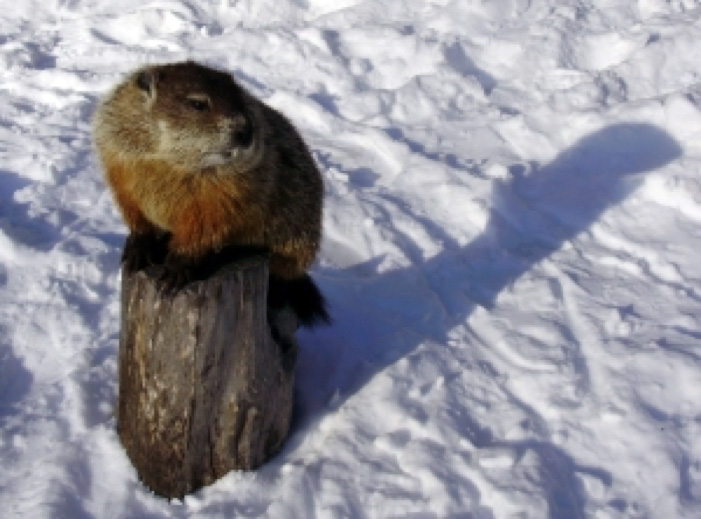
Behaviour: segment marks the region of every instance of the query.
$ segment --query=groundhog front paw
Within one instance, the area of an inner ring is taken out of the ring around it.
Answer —
[[[173,252],[167,253],[163,266],[163,270],[159,277],[160,288],[164,293],[173,294],[181,289],[190,282],[198,279],[197,270],[194,263],[189,258]]]
[[[127,238],[123,249],[122,262],[125,270],[132,272],[144,269],[149,266],[162,263],[167,249],[167,239],[163,236],[153,233],[140,234],[132,233]]]

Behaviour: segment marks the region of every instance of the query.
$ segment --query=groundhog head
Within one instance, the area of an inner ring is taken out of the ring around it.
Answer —
[[[128,113],[114,113],[112,119],[130,125],[121,132],[119,137],[132,138],[141,144],[148,141],[148,150],[139,150],[155,158],[161,158],[170,162],[175,168],[194,173],[222,165],[239,165],[243,168],[250,167],[260,153],[260,140],[255,123],[251,98],[234,80],[231,75],[208,68],[193,62],[182,62],[173,64],[150,66],[138,70],[114,93],[115,97],[124,96],[129,104]]]

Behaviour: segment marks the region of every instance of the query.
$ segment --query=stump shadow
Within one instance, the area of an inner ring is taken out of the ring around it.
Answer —
[[[432,236],[445,244],[443,251],[426,261],[388,272],[378,273],[375,268],[383,258],[374,258],[365,264],[339,271],[316,269],[315,278],[329,298],[336,323],[329,329],[303,334],[300,341],[303,347],[297,371],[298,404],[294,428],[314,420],[328,411],[328,401],[334,397],[336,408],[361,389],[377,374],[427,341],[446,342],[448,332],[454,327],[465,323],[477,306],[492,308],[500,293],[536,265],[595,223],[605,210],[623,201],[641,183],[640,175],[668,164],[682,154],[681,146],[662,129],[648,124],[614,124],[585,137],[544,166],[515,166],[510,169],[510,181],[496,181],[489,219],[484,232],[466,246],[461,246],[437,225],[424,217],[420,222]],[[577,472],[588,473],[610,486],[613,477],[605,470],[594,467],[579,467],[565,451],[548,441],[503,441],[493,437],[488,426],[469,416],[475,434],[472,439],[478,448],[495,447],[512,449],[517,453],[530,450],[537,454],[550,483],[546,491],[550,519],[567,519],[585,516],[585,502],[575,476]],[[546,423],[532,408],[511,398],[535,422]],[[416,285],[429,286],[439,301],[426,302],[424,290],[415,290]]]

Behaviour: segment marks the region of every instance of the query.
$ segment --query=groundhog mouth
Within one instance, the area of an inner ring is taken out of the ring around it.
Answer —
[[[215,166],[229,164],[238,160],[242,159],[244,154],[247,150],[247,148],[236,147],[226,150],[206,153],[203,155],[202,162],[205,167]]]

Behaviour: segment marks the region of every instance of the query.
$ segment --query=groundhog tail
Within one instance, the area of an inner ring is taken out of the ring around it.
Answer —
[[[311,277],[306,273],[303,277],[292,279],[284,279],[274,276],[270,276],[268,298],[268,306],[274,309],[290,308],[296,315],[300,325],[310,328],[322,324],[331,324],[332,320],[328,312],[326,300]]]

